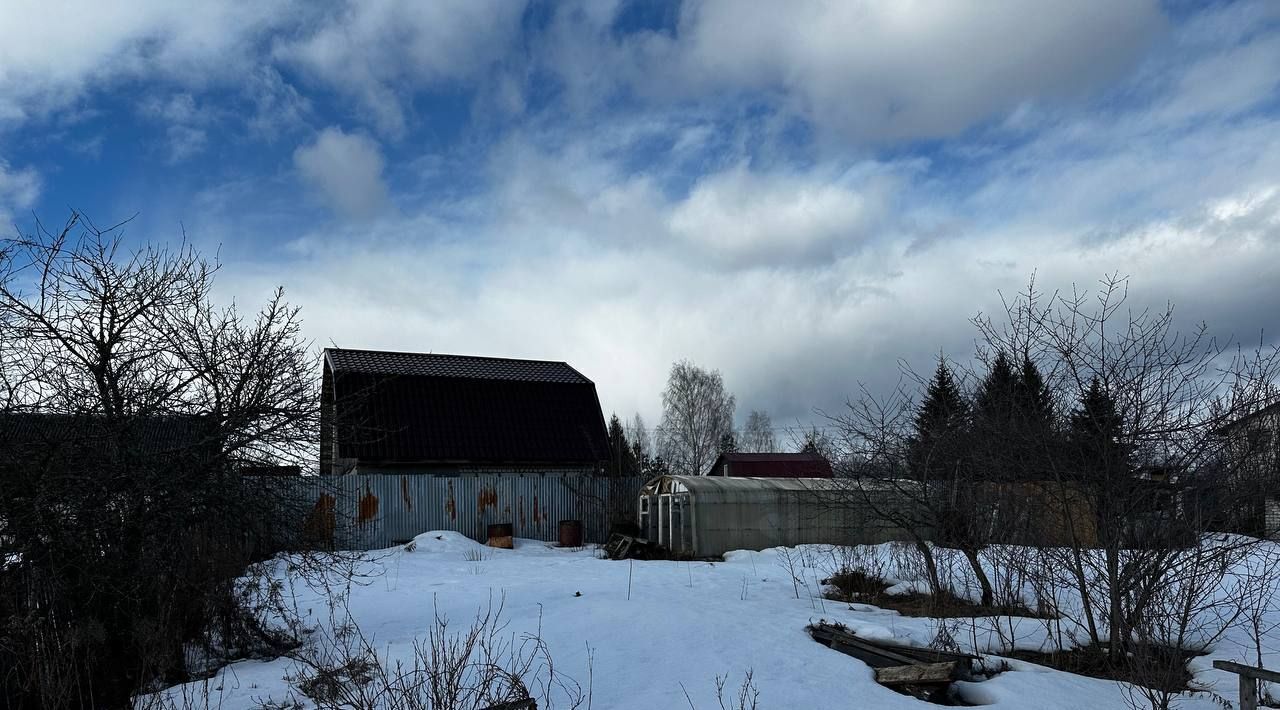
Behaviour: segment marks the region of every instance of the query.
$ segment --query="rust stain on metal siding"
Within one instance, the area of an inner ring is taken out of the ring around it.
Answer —
[[[321,493],[318,498],[312,510],[304,524],[304,529],[310,538],[331,544],[334,540],[334,534],[336,526],[336,497],[327,493]]]
[[[372,491],[370,486],[366,483],[365,494],[359,499],[358,506],[358,521],[362,528],[368,522],[373,521],[377,517],[379,505],[379,499]]]
[[[413,507],[413,501],[409,489],[409,482],[407,476],[401,476],[401,494],[407,510],[412,511]]]
[[[452,520],[456,521],[457,517],[457,508],[453,483],[452,481],[448,481],[445,502],[445,510]]]
[[[542,519],[540,513],[538,497],[535,493],[532,497],[533,509],[533,521],[535,526],[540,526]]]
[[[496,509],[498,505],[498,494],[496,488],[492,487],[487,488],[481,487],[478,492],[477,497],[477,512],[482,515],[488,507],[492,507]]]

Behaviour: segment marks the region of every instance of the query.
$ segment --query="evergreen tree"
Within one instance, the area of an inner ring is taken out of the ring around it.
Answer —
[[[975,395],[971,430],[967,440],[968,458],[972,465],[974,475],[985,480],[1007,481],[1016,478],[1022,463],[1021,451],[1025,448],[1019,399],[1021,380],[1004,352],[998,352]]]
[[[1133,466],[1131,447],[1124,441],[1124,420],[1114,399],[1104,384],[1098,377],[1094,377],[1088,390],[1082,394],[1079,405],[1071,414],[1069,425],[1069,439],[1078,457],[1078,473],[1080,478],[1095,485],[1104,485],[1109,481],[1130,479]]]
[[[968,404],[945,360],[941,359],[916,414],[915,429],[908,454],[908,464],[924,491],[924,498],[931,511],[937,544],[960,550],[968,560],[981,589],[981,602],[988,606],[993,603],[994,590],[978,558],[979,550],[987,544],[980,513],[979,496],[975,495],[975,466],[971,412]],[[1012,371],[1005,357],[1002,369],[989,378],[991,395],[983,407],[1002,409],[1003,392],[1011,389]]]
[[[1010,422],[1019,415],[1018,401],[1022,382],[1004,352],[999,352],[993,361],[986,376],[980,386],[974,401],[974,418],[989,426],[1002,426]]]
[[[962,456],[961,443],[969,421],[969,407],[950,369],[941,357],[938,366],[917,412],[914,423],[915,432],[911,444],[910,464],[914,475],[922,479],[936,479],[953,477],[958,474]]]
[[[639,475],[640,471],[637,464],[636,453],[629,442],[624,428],[618,416],[613,413],[609,423],[608,434],[610,449],[610,459],[606,467],[606,475],[615,477]]]
[[[738,448],[735,434],[731,431],[727,431],[721,436],[718,448],[719,455],[731,454],[737,452]]]
[[[1054,410],[1051,392],[1036,364],[1028,355],[1024,353],[1019,382],[1019,406],[1031,425],[1039,427],[1051,427],[1054,419]]]

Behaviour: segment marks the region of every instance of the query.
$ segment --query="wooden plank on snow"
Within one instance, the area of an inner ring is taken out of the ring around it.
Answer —
[[[898,685],[915,684],[949,683],[953,678],[956,668],[956,661],[948,661],[935,663],[916,663],[912,665],[893,666],[875,669],[875,678],[878,683],[888,686]]]

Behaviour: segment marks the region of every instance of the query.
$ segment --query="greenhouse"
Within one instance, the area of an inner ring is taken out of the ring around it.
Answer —
[[[657,477],[646,484],[639,497],[639,524],[647,539],[676,553],[699,557],[715,557],[734,549],[760,549],[809,543],[846,544],[870,544],[904,538],[903,532],[875,511],[886,512],[891,505],[907,505],[907,498],[897,486],[870,492],[851,480],[812,478],[743,478],[669,475]]]

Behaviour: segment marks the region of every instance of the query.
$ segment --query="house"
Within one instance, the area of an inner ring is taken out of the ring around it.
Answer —
[[[722,454],[716,459],[707,475],[714,476],[772,478],[833,478],[832,467],[827,459],[816,453],[805,452],[803,453],[730,453]]]
[[[610,455],[605,425],[594,383],[565,362],[331,348],[324,350],[321,417],[321,471],[325,473],[390,473],[452,475],[463,473],[534,473],[576,475],[599,473]]]
[[[63,470],[94,471],[108,465],[139,466],[167,466],[176,461],[206,465],[214,463],[219,452],[219,440],[210,418],[194,415],[153,415],[110,419],[95,413],[71,414],[36,412],[5,412],[0,415],[0,462],[36,468],[58,466]]]
[[[1220,428],[1216,433],[1228,439],[1227,450],[1234,462],[1230,465],[1236,475],[1263,487],[1256,513],[1263,536],[1280,540],[1280,399],[1250,414],[1235,420]]]

